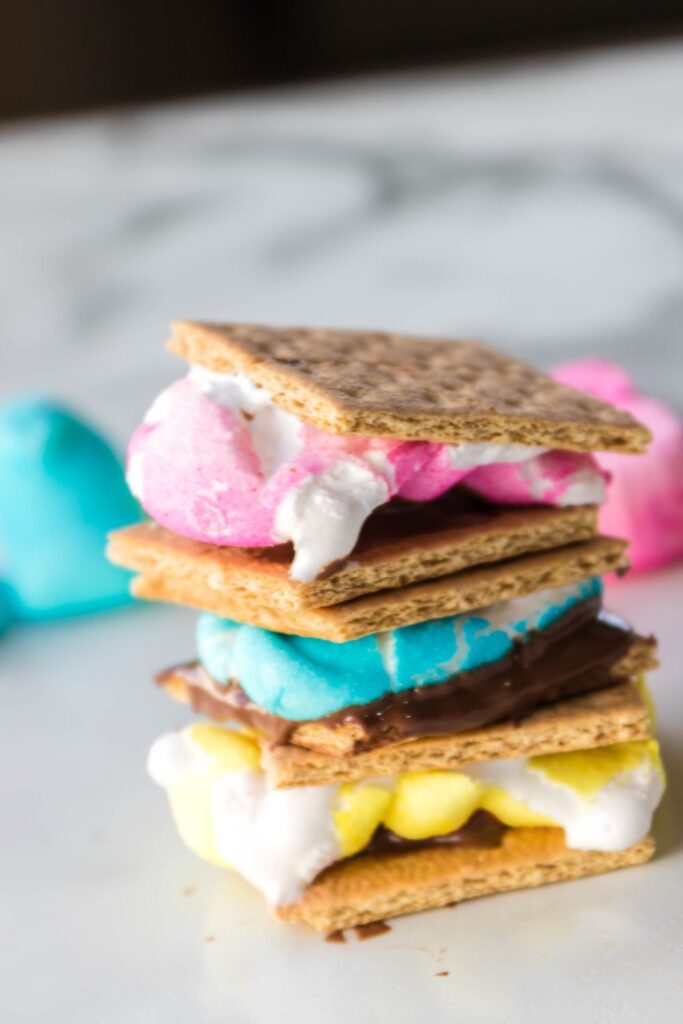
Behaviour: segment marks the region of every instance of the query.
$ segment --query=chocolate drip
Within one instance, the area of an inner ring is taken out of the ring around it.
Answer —
[[[381,825],[376,831],[369,844],[357,855],[405,852],[428,847],[441,846],[488,849],[498,847],[506,830],[506,826],[492,814],[483,810],[477,810],[471,818],[461,827],[446,834],[438,835],[418,840],[407,839]]]
[[[365,737],[356,747],[356,752],[389,743],[418,737],[455,734],[508,719],[519,720],[543,704],[598,690],[620,681],[611,670],[627,652],[635,636],[625,623],[600,611],[598,598],[578,603],[551,627],[532,633],[525,642],[517,641],[511,652],[498,661],[455,676],[445,682],[387,694],[367,704],[350,706],[315,721],[333,728],[351,722],[361,728]],[[218,721],[235,721],[255,729],[274,744],[286,744],[298,726],[305,724],[273,715],[255,705],[238,683],[219,686],[196,663],[161,672],[156,681],[169,686],[174,675],[183,677],[194,709]]]
[[[378,937],[391,931],[391,926],[384,921],[380,920],[366,923],[361,925],[354,926],[354,931],[359,941],[364,941]]]
[[[324,718],[327,725],[335,725],[350,722],[360,726],[368,738],[367,747],[416,737],[453,734],[479,728],[507,719],[520,720],[540,705],[604,688],[614,682],[611,669],[629,648],[634,635],[626,625],[597,614],[597,602],[589,601],[576,606],[557,623],[547,629],[534,632],[525,642],[517,641],[509,654],[496,662],[461,674],[441,684],[420,687],[400,693],[390,693],[366,705],[349,707]]]
[[[271,714],[252,702],[240,685],[234,682],[224,685],[216,683],[198,662],[190,662],[162,671],[155,676],[155,681],[159,686],[173,688],[173,678],[182,678],[193,710],[217,722],[232,721],[259,732],[270,741],[277,744],[285,744],[300,723]]]

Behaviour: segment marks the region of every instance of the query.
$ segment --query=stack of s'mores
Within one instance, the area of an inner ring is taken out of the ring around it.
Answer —
[[[158,397],[130,442],[128,482],[152,519],[112,535],[110,558],[136,571],[136,595],[198,607],[197,648],[188,661],[157,676],[169,696],[189,704],[202,718],[155,743],[148,759],[151,776],[166,789],[180,833],[192,850],[218,866],[234,868],[263,893],[278,917],[330,932],[489,893],[585,876],[647,861],[654,851],[649,825],[665,784],[642,674],[655,665],[655,643],[603,609],[601,576],[627,568],[624,542],[598,534],[597,515],[608,482],[590,452],[604,450],[638,453],[647,445],[648,431],[630,417],[479,344],[378,333],[176,323],[169,349],[189,362],[189,373]]]

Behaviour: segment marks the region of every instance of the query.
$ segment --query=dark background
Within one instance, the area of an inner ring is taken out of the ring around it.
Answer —
[[[399,0],[108,0],[4,0],[0,37],[0,117],[7,119],[307,79],[371,70],[456,62],[480,57],[668,34],[683,30],[683,0]]]

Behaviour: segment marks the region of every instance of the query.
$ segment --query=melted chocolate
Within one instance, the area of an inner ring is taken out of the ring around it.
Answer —
[[[316,721],[331,727],[352,723],[362,728],[364,738],[357,743],[355,752],[390,743],[423,736],[450,735],[507,720],[520,720],[540,705],[601,689],[621,681],[612,670],[633,642],[633,634],[626,624],[599,611],[598,598],[579,603],[549,628],[532,633],[524,643],[518,641],[508,655],[493,663],[455,676],[445,682],[387,694],[368,704],[350,706]],[[217,721],[234,721],[255,729],[274,744],[286,744],[297,727],[303,724],[273,715],[255,705],[235,681],[223,687],[216,683],[195,663],[166,671],[156,677],[160,685],[171,685],[173,676],[181,676],[187,688],[193,709]]]
[[[369,844],[355,856],[395,854],[437,846],[459,847],[465,849],[491,849],[500,846],[507,827],[488,811],[478,810],[463,826],[449,833],[418,840],[407,839],[382,826],[376,830]],[[354,927],[357,938],[363,940],[374,938],[391,930],[390,925],[381,920]],[[343,929],[338,929],[328,934],[325,938],[329,943],[345,943],[346,939]],[[449,972],[440,972],[443,976]]]
[[[418,840],[407,839],[381,825],[376,831],[369,844],[357,855],[395,853],[430,847],[441,846],[484,849],[496,848],[500,845],[506,828],[495,816],[484,810],[477,810],[474,814],[463,826],[449,833]]]
[[[413,502],[397,497],[374,510],[364,523],[355,546],[349,555],[325,567],[318,575],[317,579],[324,579],[343,569],[350,562],[370,551],[414,541],[419,538],[429,538],[451,530],[458,530],[487,523],[509,512],[509,507],[493,505],[462,487],[455,487],[436,499],[425,502]]]
[[[373,511],[363,525],[358,540],[350,554],[324,567],[316,578],[326,579],[363,555],[372,554],[404,544],[411,545],[419,538],[423,544],[438,535],[442,541],[445,533],[484,524],[510,513],[512,507],[491,504],[459,485],[438,498],[425,502],[413,502],[397,497]],[[294,555],[293,544],[288,543],[264,549],[249,549],[252,554],[260,554],[270,562],[282,565],[290,565]],[[544,513],[535,507],[535,514],[539,515]]]
[[[190,662],[162,671],[155,676],[155,682],[162,687],[172,686],[173,679],[180,677],[184,682],[191,706],[195,712],[202,714],[217,722],[235,722],[258,731],[270,741],[277,744],[285,744],[300,723],[271,714],[252,702],[240,685],[234,682],[224,685],[216,683],[198,662]]]

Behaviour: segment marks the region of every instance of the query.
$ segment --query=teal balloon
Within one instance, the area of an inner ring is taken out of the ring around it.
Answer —
[[[31,621],[81,614],[129,602],[130,573],[107,562],[104,552],[107,532],[141,518],[139,507],[126,486],[122,462],[104,438],[69,411],[45,397],[25,396],[0,404],[0,577],[0,630],[11,619]]]

